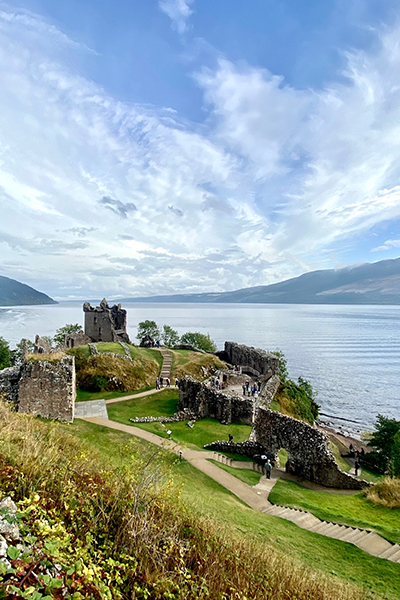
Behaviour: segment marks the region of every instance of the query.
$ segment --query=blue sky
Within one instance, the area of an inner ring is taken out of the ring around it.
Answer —
[[[227,290],[275,282],[307,271],[398,257],[400,253],[400,8],[391,0],[375,1],[257,0],[247,3],[231,0],[65,0],[23,0],[0,5],[0,200],[4,214],[0,226],[1,274],[26,282],[58,298],[76,298]]]

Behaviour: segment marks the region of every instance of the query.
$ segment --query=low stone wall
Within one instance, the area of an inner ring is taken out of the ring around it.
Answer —
[[[225,342],[224,354],[230,364],[248,366],[260,375],[268,375],[270,376],[279,374],[279,360],[276,356],[261,349],[238,344],[234,342]]]
[[[328,487],[347,489],[362,489],[370,484],[362,480],[358,480],[352,476],[340,470],[329,447],[329,440],[326,435],[304,422],[265,408],[259,408],[256,413],[253,434],[253,440],[276,455],[281,447],[287,450],[289,455],[286,467],[287,472],[312,482]]]
[[[73,422],[76,391],[75,380],[75,367],[74,356],[65,356],[59,361],[52,362],[48,361],[26,361],[21,366],[0,371],[0,390],[8,401],[12,403],[18,412],[34,414],[49,419],[55,419],[69,422]]]
[[[215,441],[211,443],[204,446],[204,448],[216,451],[223,452],[228,452],[246,456],[250,458],[264,454],[265,450],[264,447],[257,443],[249,440],[249,441],[242,442],[238,443],[226,441]]]
[[[89,344],[92,340],[82,331],[72,334],[66,334],[64,337],[64,342],[63,347],[66,349],[70,349]]]
[[[266,381],[266,382],[261,384],[261,387],[257,402],[257,406],[264,406],[265,408],[269,408],[278,390],[280,383],[280,379],[278,375],[273,375],[273,376]]]
[[[254,412],[254,398],[232,395],[228,395],[216,389],[210,388],[204,383],[199,382],[190,377],[184,377],[179,382],[179,395],[178,410],[188,409],[193,412],[197,419],[208,417],[218,419],[222,424],[238,423],[252,425]]]
[[[129,420],[134,423],[153,423],[151,422],[169,423],[178,422],[186,420],[191,420],[196,419],[196,415],[189,410],[185,409],[180,411],[169,417],[165,416],[155,417],[150,416],[144,417],[130,418]]]

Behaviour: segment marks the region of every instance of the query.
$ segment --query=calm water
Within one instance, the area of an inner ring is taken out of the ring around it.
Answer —
[[[348,423],[330,419],[346,431],[355,432],[372,427],[377,412],[400,419],[400,359],[400,306],[389,306],[262,305],[146,304],[123,304],[128,311],[128,334],[135,341],[137,323],[146,319],[156,320],[159,325],[169,324],[181,334],[187,331],[208,332],[222,350],[225,339],[270,350],[281,349],[287,357],[290,376],[294,379],[301,375],[309,379],[318,393],[318,399],[323,413],[352,420],[358,423]],[[52,335],[57,328],[67,323],[83,323],[82,303],[63,303],[53,306],[0,308],[0,334],[13,345],[23,337],[34,339],[35,334]]]

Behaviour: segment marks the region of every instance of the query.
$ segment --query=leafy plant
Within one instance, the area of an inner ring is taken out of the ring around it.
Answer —
[[[162,338],[163,344],[169,348],[173,348],[175,346],[179,343],[179,336],[178,332],[168,325],[164,325],[163,328],[162,334]]]
[[[211,339],[209,334],[203,334],[199,332],[187,332],[181,336],[181,344],[187,344],[193,346],[198,349],[207,352],[215,352],[217,349],[215,342]]]
[[[11,366],[13,361],[12,358],[12,351],[10,350],[8,342],[2,337],[0,335],[0,369],[3,369]]]
[[[160,340],[161,336],[159,328],[156,322],[151,320],[146,320],[142,322],[139,322],[138,327],[137,339],[141,341],[144,337],[149,336],[155,341]]]

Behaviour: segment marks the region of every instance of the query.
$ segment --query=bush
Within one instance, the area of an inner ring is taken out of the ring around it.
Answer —
[[[377,483],[373,486],[367,489],[365,492],[367,499],[377,505],[379,505],[394,509],[400,509],[400,478],[392,478],[386,477],[384,480]]]
[[[207,352],[215,352],[217,349],[215,342],[211,339],[209,334],[203,334],[199,332],[187,332],[181,336],[181,344],[187,344],[193,346],[198,349]]]
[[[11,366],[13,361],[12,360],[12,353],[9,347],[8,343],[4,338],[0,336],[0,369],[3,369]]]
[[[56,332],[53,339],[55,344],[58,346],[62,346],[64,343],[64,336],[74,334],[79,332],[83,330],[79,324],[66,324],[66,325],[56,330]]]

